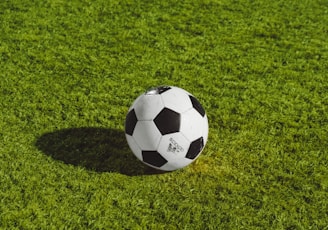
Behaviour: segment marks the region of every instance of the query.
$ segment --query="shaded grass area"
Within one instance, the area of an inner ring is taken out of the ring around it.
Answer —
[[[100,172],[115,172],[130,176],[143,175],[159,174],[164,172],[150,168],[141,163],[131,152],[126,144],[126,140],[124,131],[111,129],[86,127],[64,129],[42,135],[37,141],[36,145],[41,151],[55,159],[63,162],[67,164],[71,164],[77,166],[81,166],[89,170]]]
[[[131,1],[25,1],[16,0],[0,2],[0,203],[0,228],[9,229],[43,228],[60,229],[253,229],[324,229],[328,227],[328,171],[327,167],[328,129],[328,38],[328,4],[324,1],[276,1],[272,3],[265,1],[173,1],[157,2],[143,1],[139,3]],[[125,114],[132,101],[147,88],[164,84],[182,87],[194,94],[204,106],[209,118],[210,130],[208,144],[199,159],[187,168],[171,173],[159,174],[138,162],[129,150],[123,135]]]

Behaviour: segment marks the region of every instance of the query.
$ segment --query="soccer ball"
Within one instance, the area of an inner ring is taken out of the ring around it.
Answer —
[[[192,95],[186,91],[180,88],[171,86],[160,86],[147,91],[136,99],[128,111],[125,122],[125,133],[128,144],[130,148],[136,157],[148,166],[165,171],[173,171],[184,167],[188,165],[198,157],[205,146],[208,135],[208,120],[205,111],[197,99]]]

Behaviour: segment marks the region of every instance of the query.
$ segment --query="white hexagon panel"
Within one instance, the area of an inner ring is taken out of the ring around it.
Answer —
[[[191,109],[186,112],[182,114],[181,115],[181,121],[180,132],[181,132],[186,136],[189,141],[192,141],[198,138],[203,135],[203,130],[205,127],[203,126],[208,124],[204,124],[204,119],[195,109]]]
[[[159,168],[160,170],[169,171],[173,171],[177,169],[180,169],[185,167],[194,161],[186,158],[180,158],[179,160],[171,161],[173,162],[168,162]]]
[[[185,91],[181,89],[176,87],[171,87],[173,88],[161,94],[164,104],[165,107],[170,109],[176,112],[181,113],[188,110],[188,109],[192,108],[192,104],[189,98],[189,96]]]
[[[141,97],[138,98],[133,106],[138,120],[140,121],[143,120],[153,120],[156,115],[164,108],[164,105],[162,99],[160,95],[152,94],[146,94]]]
[[[169,161],[173,161],[176,159],[184,158],[188,150],[190,145],[190,141],[181,133],[177,132],[175,133],[162,136],[157,150],[160,153]]]
[[[208,139],[209,126],[208,125],[208,119],[206,115],[204,116],[203,125],[204,123],[203,128],[203,135],[202,135],[204,139],[204,144],[206,144]]]
[[[138,159],[142,161],[142,153],[140,148],[132,136],[126,134],[125,136],[126,136],[127,141],[130,148]]]
[[[158,146],[161,136],[161,134],[157,128],[153,121],[138,121],[135,127],[135,129],[133,133],[133,137],[137,144],[140,148],[142,150],[156,150]]]

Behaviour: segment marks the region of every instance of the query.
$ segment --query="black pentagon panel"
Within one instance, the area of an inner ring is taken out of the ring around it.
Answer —
[[[132,111],[129,111],[126,117],[125,124],[125,133],[132,136],[134,130],[138,120],[137,121],[137,117],[134,109],[130,110]]]
[[[186,158],[191,159],[195,159],[201,151],[202,150],[204,146],[204,141],[202,136],[201,138],[200,138],[196,140],[191,143],[187,153],[186,156]]]
[[[205,116],[205,112],[204,108],[203,108],[198,100],[194,97],[190,95],[191,96],[189,96],[192,103],[194,109],[198,111],[201,115],[203,117]]]
[[[168,161],[156,151],[142,151],[142,155],[143,159],[144,162],[154,166],[156,167],[160,167],[167,163]]]
[[[178,132],[180,129],[181,118],[180,114],[170,109],[166,108],[165,108],[155,117],[154,122],[161,133],[163,135]]]
[[[160,86],[158,87],[152,88],[148,90],[147,90],[145,94],[150,95],[161,94],[165,92],[170,89],[172,88],[169,86]]]

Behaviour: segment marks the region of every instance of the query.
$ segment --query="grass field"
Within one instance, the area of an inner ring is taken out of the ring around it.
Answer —
[[[328,229],[328,3],[324,0],[280,0],[274,1],[256,0],[142,1],[70,0],[1,0],[0,5],[0,229],[201,229],[317,229]],[[124,120],[129,107],[136,97],[150,87],[158,85],[173,85],[186,89],[197,97],[207,111],[210,128],[208,143],[201,156],[191,165],[175,172],[160,174],[138,162],[129,149],[124,137]]]

